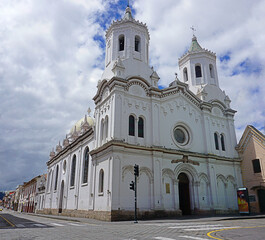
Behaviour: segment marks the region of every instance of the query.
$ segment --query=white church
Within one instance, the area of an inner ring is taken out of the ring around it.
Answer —
[[[106,32],[106,47],[105,68],[94,98],[95,106],[94,117],[86,116],[77,122],[63,141],[62,145],[56,146],[56,152],[52,151],[48,163],[48,175],[43,213],[85,217],[109,221],[132,219],[134,215],[134,193],[128,186],[134,178],[133,165],[139,165],[139,176],[137,181],[138,211],[139,218],[172,217],[179,215],[235,212],[237,208],[236,188],[242,186],[242,179],[240,167],[240,160],[235,149],[236,141],[234,122],[235,111],[230,108],[230,98],[220,89],[216,65],[216,55],[200,46],[195,36],[193,36],[190,48],[179,60],[180,81],[177,77],[167,88],[158,89],[159,77],[155,70],[149,66],[149,46],[150,36],[146,25],[134,19],[128,6],[122,19],[112,23]]]

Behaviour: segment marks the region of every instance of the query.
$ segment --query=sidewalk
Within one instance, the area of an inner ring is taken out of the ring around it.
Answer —
[[[183,216],[179,216],[175,218],[165,219],[143,220],[138,220],[139,223],[163,223],[168,222],[166,223],[175,222],[197,222],[201,221],[205,222],[218,221],[227,221],[243,219],[250,219],[265,218],[265,214],[259,214],[241,215],[237,214],[239,215],[211,215],[205,216],[195,215]],[[87,223],[88,224],[104,225],[105,224],[123,224],[134,223],[134,221],[123,221],[107,222],[94,219],[87,218],[69,217],[67,216],[49,215],[30,213],[21,213],[23,214],[54,219],[70,221]]]

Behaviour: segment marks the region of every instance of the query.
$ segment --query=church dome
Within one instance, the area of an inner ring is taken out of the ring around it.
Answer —
[[[86,119],[88,124],[91,128],[94,124],[94,120],[93,118],[89,116],[86,116],[82,118],[74,124],[75,125],[71,128],[70,133],[72,134],[75,130],[76,127],[76,131],[79,132],[81,129],[82,124],[85,122],[85,117]]]

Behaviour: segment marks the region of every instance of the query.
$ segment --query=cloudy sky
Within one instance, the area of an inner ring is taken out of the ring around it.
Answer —
[[[102,74],[104,58],[104,34],[112,20],[122,16],[127,4],[127,0],[37,0],[0,0],[0,191],[13,189],[19,184],[45,172],[50,150],[63,139],[73,124],[87,113],[88,108],[94,109],[93,97],[96,92],[96,85]],[[196,28],[196,35],[201,46],[216,52],[220,86],[232,99],[232,108],[238,111],[235,118],[236,131],[238,140],[247,124],[252,124],[264,133],[265,115],[265,0],[232,0],[135,0],[130,2],[135,18],[147,23],[151,37],[150,51],[151,65],[155,67],[160,77],[160,85],[165,87],[173,80],[178,69],[178,59],[189,47],[192,35],[191,26]]]

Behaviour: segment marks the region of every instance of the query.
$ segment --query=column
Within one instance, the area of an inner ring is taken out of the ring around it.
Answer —
[[[175,203],[174,201],[175,207],[176,208],[174,209],[179,210],[179,180],[177,179],[175,180],[173,180],[174,193],[174,197]]]

